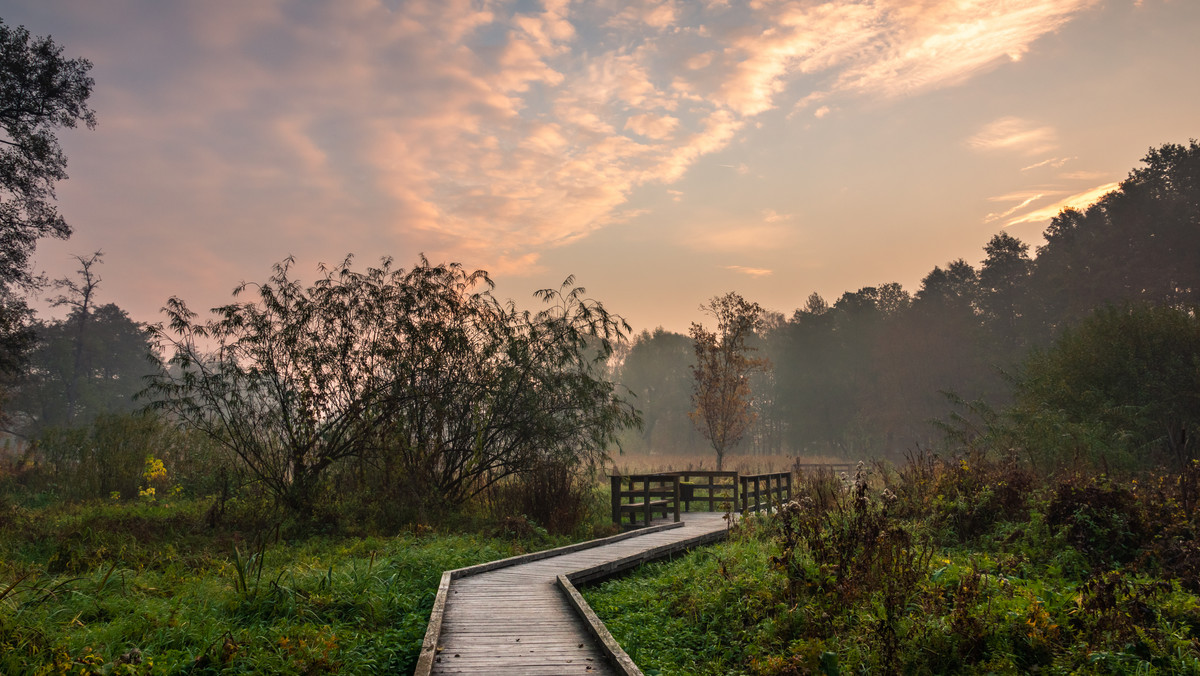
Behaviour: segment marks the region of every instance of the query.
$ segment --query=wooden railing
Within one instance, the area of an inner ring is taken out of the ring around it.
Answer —
[[[792,472],[779,472],[775,473],[743,476],[739,478],[741,493],[741,510],[742,514],[761,511],[777,507],[792,498]]]
[[[618,475],[610,477],[613,523],[623,526],[649,526],[655,514],[661,513],[664,518],[673,513],[675,523],[680,521],[680,477],[672,474],[650,474],[646,475]],[[629,524],[624,523],[625,515],[629,515]]]
[[[648,526],[658,513],[664,517],[673,514],[674,521],[679,522],[682,502],[682,511],[690,511],[694,502],[702,510],[712,512],[739,511],[743,514],[771,509],[793,499],[793,475],[792,471],[740,476],[737,472],[707,471],[680,471],[638,475],[611,475],[612,513],[613,522],[624,527]],[[819,464],[794,464],[793,470],[802,473],[831,472],[853,473],[858,463],[841,463]]]
[[[738,505],[738,473],[733,471],[680,471],[661,474],[679,476],[684,512],[691,511],[692,503],[696,503],[701,511],[716,512],[727,512],[736,510]]]

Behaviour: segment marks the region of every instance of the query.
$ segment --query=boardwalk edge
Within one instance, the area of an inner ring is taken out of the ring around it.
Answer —
[[[590,606],[570,581],[567,575],[561,574],[556,577],[559,588],[566,594],[569,603],[582,619],[589,634],[599,642],[601,649],[613,667],[623,676],[644,676],[642,672],[610,633],[606,626],[596,615]]]
[[[624,676],[644,676],[642,672],[615,639],[605,625],[578,591],[573,583],[589,583],[608,578],[647,562],[659,559],[703,545],[726,539],[730,531],[726,528],[682,541],[661,546],[617,560],[557,576],[557,584],[567,597],[568,601],[583,621],[587,630],[597,641],[613,667]]]
[[[439,586],[416,667],[413,676],[430,676],[435,663],[441,634],[443,617],[450,585],[453,580],[490,571],[605,545],[642,535],[683,527],[684,522],[659,525],[637,529],[609,537],[590,540],[562,547],[521,555],[468,567],[444,571]]]

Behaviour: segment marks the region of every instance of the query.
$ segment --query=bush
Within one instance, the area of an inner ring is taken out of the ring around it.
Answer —
[[[1195,393],[1200,390],[1200,319],[1194,310],[1144,305],[1101,308],[1077,326],[1066,330],[1050,349],[1034,352],[1025,363],[1023,376],[1019,379],[1013,417],[1025,446],[1045,469],[1055,469],[1066,464],[1087,463],[1104,471],[1125,467],[1147,469],[1167,462],[1179,470],[1191,460],[1196,451],[1185,430],[1200,427],[1200,409],[1196,408]]]
[[[564,459],[546,458],[528,471],[506,482],[493,485],[488,497],[489,509],[498,520],[510,520],[518,516],[531,520],[552,534],[563,535],[575,533],[593,517],[592,477],[575,464]]]
[[[432,265],[423,258],[410,270],[394,268],[390,258],[362,272],[352,269],[350,257],[307,287],[291,275],[291,259],[278,264],[266,283],[239,285],[234,295],[250,290],[256,298],[215,309],[212,318],[203,322],[177,297],[167,303],[168,326],[153,327],[157,348],[174,356],[152,382],[153,403],[236,454],[247,471],[301,522],[313,517],[339,467],[358,464],[358,474],[382,473],[401,487],[401,496],[420,513],[462,505],[496,480],[533,470],[547,452],[579,461],[598,460],[622,428],[641,420],[604,374],[605,362],[630,328],[568,279],[560,288],[537,291],[541,312],[524,312],[491,296],[492,282],[483,271],[468,272],[457,264]]]
[[[827,474],[800,481],[799,500],[785,504],[774,519],[781,553],[770,560],[787,577],[787,604],[805,607],[810,620],[804,634],[816,638],[829,638],[830,619],[850,613],[861,600],[868,604],[884,670],[898,670],[904,621],[912,609],[911,603],[927,576],[932,548],[907,525],[889,516],[889,505],[896,500],[889,490],[874,498],[869,492],[868,471],[860,464],[851,484],[835,492]]]
[[[1076,476],[1061,481],[1054,490],[1047,512],[1047,521],[1051,526],[1065,528],[1069,542],[1087,557],[1092,564],[1098,567],[1129,563],[1139,554],[1144,543],[1148,541],[1148,533],[1143,515],[1142,505],[1129,487],[1116,484],[1106,477],[1084,478]]]

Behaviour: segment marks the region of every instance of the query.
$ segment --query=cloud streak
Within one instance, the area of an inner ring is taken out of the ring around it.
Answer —
[[[1014,117],[1004,117],[990,123],[966,141],[969,147],[983,151],[1006,151],[1019,153],[1025,155],[1038,155],[1057,148],[1057,134],[1053,128],[1046,126],[1038,126],[1030,121]],[[1022,171],[1054,163],[1058,160],[1051,159],[1025,167]]]
[[[773,271],[769,269],[747,267],[736,265],[728,265],[724,268],[744,275],[755,277],[764,277],[772,275]]]
[[[1103,196],[1119,187],[1119,182],[1110,182],[1072,195],[1053,204],[1015,217],[1006,222],[1006,227],[1024,223],[1035,223],[1048,221],[1059,214],[1064,209],[1069,208],[1082,210],[1099,200]]]
[[[138,85],[118,83],[104,90],[121,113],[105,119],[113,148],[138,149],[148,185],[166,168],[190,182],[177,208],[197,214],[190,227],[215,227],[246,242],[245,251],[266,247],[277,234],[260,225],[273,218],[304,234],[313,250],[420,247],[432,255],[476,260],[498,272],[529,272],[543,252],[581,239],[626,217],[625,202],[640,185],[677,183],[697,164],[754,131],[753,119],[782,106],[813,107],[812,115],[822,120],[845,108],[832,98],[894,99],[952,85],[1027,54],[1036,40],[1096,4],[1094,0],[937,1],[881,0],[790,1],[589,3],[446,0],[354,0],[324,5],[286,0],[158,5],[147,0],[125,0],[144,40],[164,40],[176,45],[174,69],[157,70],[134,50],[97,52],[98,66],[141,74]],[[1054,130],[1006,117],[971,139],[972,147],[1032,154],[1055,147]],[[737,229],[726,235],[708,233],[705,242],[750,247],[751,237]],[[255,204],[255,195],[286,196],[272,214]],[[778,240],[784,232],[757,233]]]

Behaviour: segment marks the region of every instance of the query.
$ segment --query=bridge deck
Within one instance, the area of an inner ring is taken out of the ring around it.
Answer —
[[[589,634],[583,621],[569,604],[565,594],[555,586],[557,576],[616,562],[627,558],[699,542],[726,528],[723,513],[684,513],[684,527],[649,533],[596,547],[455,579],[451,582],[446,599],[433,674],[575,674],[590,675],[615,673],[595,639]]]

